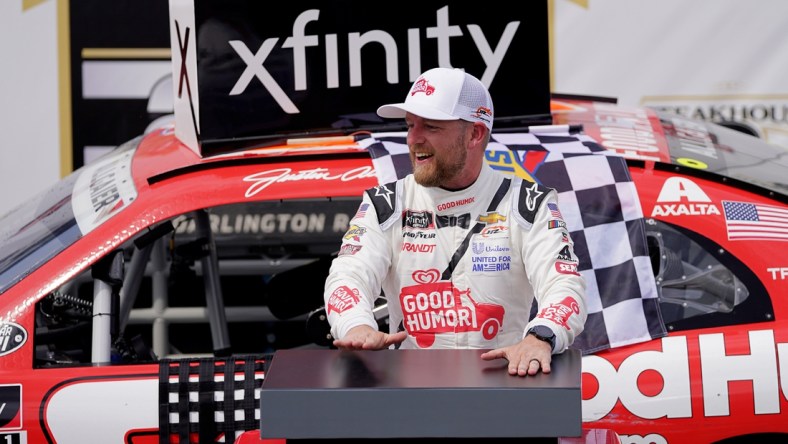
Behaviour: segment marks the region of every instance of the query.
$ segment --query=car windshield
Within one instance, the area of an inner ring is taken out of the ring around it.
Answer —
[[[79,230],[72,207],[71,194],[77,175],[72,174],[35,198],[26,202],[0,218],[0,294],[34,270],[80,238],[82,234]]]
[[[140,139],[134,139],[91,164],[79,169],[33,198],[0,217],[0,295],[5,291],[92,230],[127,206],[136,196],[130,171],[131,157]]]

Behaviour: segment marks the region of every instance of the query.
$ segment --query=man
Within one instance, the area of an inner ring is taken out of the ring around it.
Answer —
[[[437,68],[424,72],[412,86],[404,102],[381,106],[376,112],[383,118],[405,118],[408,130],[407,143],[414,172],[401,180],[367,190],[326,279],[324,298],[335,346],[341,349],[426,348],[469,348],[492,349],[480,355],[484,360],[507,358],[509,374],[523,376],[550,372],[551,354],[564,352],[583,329],[587,313],[584,299],[585,282],[570,264],[577,264],[572,242],[558,208],[555,190],[495,172],[483,159],[493,125],[493,103],[485,86],[476,78],[459,69]],[[382,292],[387,299],[390,324],[389,333],[379,331],[373,312],[375,301]],[[539,305],[538,315],[529,322],[534,297]]]

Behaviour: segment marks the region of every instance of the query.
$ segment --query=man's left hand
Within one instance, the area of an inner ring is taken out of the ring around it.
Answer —
[[[527,335],[523,340],[514,345],[496,349],[484,353],[480,356],[484,360],[491,360],[503,358],[508,360],[508,374],[515,376],[535,376],[540,370],[544,373],[550,373],[551,369],[550,365],[552,356],[552,351],[549,344],[531,335]]]

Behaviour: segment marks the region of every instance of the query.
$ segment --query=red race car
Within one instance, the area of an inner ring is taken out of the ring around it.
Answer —
[[[171,8],[176,117],[57,182],[46,192],[0,217],[0,443],[259,442],[259,408],[259,395],[266,368],[275,350],[331,346],[323,309],[323,282],[344,236],[355,236],[352,224],[363,191],[408,173],[409,163],[401,123],[375,120],[373,104],[399,100],[409,79],[368,81],[371,68],[332,71],[332,63],[320,63],[314,72],[290,57],[311,45],[328,55],[338,29],[349,44],[338,58],[353,66],[358,22],[380,32],[366,35],[370,41],[385,43],[384,32],[405,48],[420,31],[448,19],[449,7],[437,2],[424,3],[425,18],[387,17],[384,24],[335,11],[289,4],[273,24],[247,23],[254,38],[243,39],[240,26],[256,7],[250,0],[247,10],[217,11],[188,4]],[[589,322],[574,346],[582,350],[582,412],[585,442],[660,443],[701,442],[781,442],[788,439],[788,326],[785,321],[788,272],[788,151],[731,129],[642,108],[622,107],[607,99],[548,94],[546,71],[522,72],[507,53],[545,40],[545,28],[520,23],[547,12],[539,1],[525,17],[451,6],[451,21],[460,31],[451,52],[484,77],[496,101],[496,125],[486,159],[493,168],[559,189],[562,214],[576,246],[578,261],[556,258],[556,268],[583,275],[589,284]],[[475,303],[471,295],[452,294],[455,304],[500,324],[500,315]],[[504,29],[492,51],[478,49],[485,28]],[[336,25],[314,40],[304,33],[307,22]],[[499,56],[498,70],[479,64],[479,54]],[[380,326],[387,329],[386,304],[376,306]],[[229,38],[229,44],[195,48],[197,34],[201,45]]]

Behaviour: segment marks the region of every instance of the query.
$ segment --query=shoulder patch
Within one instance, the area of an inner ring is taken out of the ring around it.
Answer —
[[[376,212],[379,223],[383,225],[395,215],[395,210],[397,207],[397,182],[392,182],[381,185],[365,190],[368,196],[372,202]]]
[[[523,180],[520,189],[519,195],[517,199],[517,210],[522,219],[529,224],[533,224],[536,215],[543,201],[552,189],[527,180]]]

